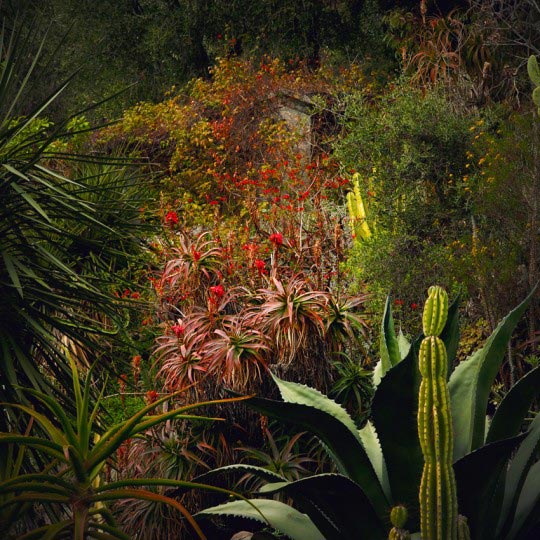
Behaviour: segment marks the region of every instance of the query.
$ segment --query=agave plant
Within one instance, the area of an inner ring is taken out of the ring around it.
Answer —
[[[102,393],[96,404],[91,405],[92,368],[88,372],[82,388],[76,366],[72,361],[73,391],[76,403],[76,418],[72,420],[57,401],[44,393],[31,389],[26,390],[58,421],[57,426],[44,415],[25,405],[11,403],[12,407],[31,417],[42,429],[46,436],[37,436],[12,432],[0,432],[0,448],[15,447],[32,451],[49,458],[38,471],[24,474],[16,468],[20,458],[14,460],[13,474],[4,474],[0,483],[0,531],[3,538],[11,538],[17,531],[26,533],[20,538],[72,538],[82,540],[88,538],[107,538],[130,539],[120,530],[108,505],[110,501],[135,499],[162,503],[173,508],[189,522],[200,539],[206,537],[189,512],[181,502],[151,489],[157,487],[203,488],[203,485],[169,478],[129,478],[105,483],[103,473],[106,465],[124,442],[170,419],[207,421],[212,419],[191,414],[192,410],[201,406],[215,404],[217,401],[187,405],[157,414],[151,414],[160,405],[176,397],[179,393],[168,395],[145,407],[131,417],[98,435],[99,429],[97,419]],[[48,524],[21,531],[19,526],[25,515],[37,505],[44,507],[57,517]],[[222,403],[238,400],[233,398],[218,401]],[[230,495],[230,491],[211,488]]]
[[[258,411],[310,431],[319,438],[335,462],[341,474],[322,474],[292,481],[263,469],[238,465],[222,468],[219,472],[242,472],[256,474],[268,482],[259,492],[261,496],[282,493],[292,498],[305,514],[295,513],[294,523],[282,519],[291,509],[279,501],[253,498],[253,503],[274,519],[270,524],[294,540],[315,539],[355,539],[382,540],[388,537],[391,526],[389,519],[391,509],[399,504],[408,508],[408,520],[399,526],[414,531],[419,531],[418,500],[423,461],[418,435],[417,417],[420,376],[418,368],[419,339],[410,344],[394,333],[391,312],[387,302],[381,342],[380,380],[373,399],[370,422],[360,431],[343,408],[316,390],[273,377],[284,401],[250,398],[247,403]],[[472,540],[504,540],[523,539],[540,521],[540,492],[538,451],[540,447],[540,414],[535,417],[525,433],[520,430],[540,383],[540,368],[533,369],[511,389],[500,404],[489,423],[486,414],[491,387],[504,358],[507,344],[533,293],[503,319],[482,348],[453,369],[459,336],[457,302],[451,306],[448,319],[441,336],[449,357],[449,390],[454,439],[453,467],[456,479],[459,510],[468,519]],[[203,510],[201,517],[243,515],[258,519],[243,500]],[[310,536],[297,527],[310,525]]]

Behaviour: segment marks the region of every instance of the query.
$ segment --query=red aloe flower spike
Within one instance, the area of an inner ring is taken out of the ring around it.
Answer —
[[[165,222],[171,226],[172,226],[179,223],[179,219],[177,213],[173,211],[169,211],[166,215],[165,220]]]

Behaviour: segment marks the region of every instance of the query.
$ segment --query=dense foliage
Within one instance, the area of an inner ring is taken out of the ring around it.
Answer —
[[[540,11],[535,1],[496,3],[486,0],[393,2],[389,0],[229,1],[128,0],[121,2],[6,0],[0,2],[0,292],[0,533],[7,538],[111,538],[319,539],[350,538],[443,540],[534,538],[538,535],[539,363],[539,198]],[[205,417],[190,413],[204,403]]]

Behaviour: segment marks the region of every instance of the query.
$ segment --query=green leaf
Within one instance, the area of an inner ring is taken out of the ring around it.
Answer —
[[[372,468],[376,474],[380,485],[385,493],[385,497],[387,501],[391,498],[389,491],[387,476],[384,461],[380,444],[373,426],[369,424],[359,431],[354,422],[348,413],[342,406],[315,389],[309,387],[305,385],[290,382],[282,380],[273,375],[272,376],[279,389],[282,399],[287,402],[311,406],[316,408],[329,414],[334,418],[340,421],[357,439],[360,443],[362,449],[368,458]],[[352,476],[351,478],[356,481]]]
[[[371,413],[383,451],[394,503],[404,503],[410,510],[410,522],[417,526],[419,522],[417,511],[418,493],[424,461],[418,438],[417,417],[420,376],[417,365],[417,351],[419,343],[417,339],[413,344],[407,357],[387,372],[376,390],[372,404]]]
[[[245,474],[251,474],[270,482],[278,482],[283,481],[286,479],[280,475],[262,467],[244,464],[236,464],[217,468],[202,474],[193,479],[194,482],[205,482],[212,478],[213,478],[222,474],[232,474],[236,473]]]
[[[2,255],[6,269],[11,280],[14,286],[17,290],[21,298],[25,297],[24,296],[22,287],[17,270],[15,266],[13,258],[9,254],[4,251]]]
[[[303,386],[305,403],[290,403],[257,398],[251,398],[246,402],[249,406],[267,415],[298,426],[315,434],[322,442],[328,452],[336,462],[338,469],[361,487],[380,516],[386,515],[389,509],[387,500],[376,472],[361,441],[360,436],[348,414],[336,403],[317,391]],[[345,422],[341,420],[345,414]]]
[[[539,523],[540,519],[540,461],[532,466],[522,487],[511,531],[507,536],[507,540],[511,540],[525,538],[529,528]]]
[[[444,343],[447,351],[448,371],[448,378],[450,377],[453,370],[459,344],[460,335],[459,320],[459,313],[460,295],[458,295],[448,309],[448,317],[444,328],[440,336]]]
[[[478,540],[492,540],[495,536],[495,530],[504,488],[504,480],[508,460],[516,447],[524,438],[524,434],[510,439],[502,440],[486,445],[462,458],[454,464],[458,497],[458,506],[461,514],[465,515],[468,519],[472,537]]]
[[[540,447],[540,414],[537,414],[531,425],[526,437],[511,462],[508,470],[503,502],[497,531],[501,536],[505,536],[511,530],[516,510],[523,486],[531,468],[537,459],[537,454]]]
[[[479,350],[466,360],[456,367],[449,381],[449,389],[451,401],[454,436],[454,462],[483,444],[486,431],[486,411],[491,387],[500,367],[513,331],[527,307],[537,287],[525,298],[525,300],[503,319],[486,342],[483,348]]]
[[[322,474],[291,482],[281,482],[265,485],[260,489],[260,493],[272,494],[282,492],[291,497],[300,509],[304,511],[323,534],[326,540],[356,540],[360,538],[367,540],[377,540],[384,537],[386,528],[383,522],[376,514],[369,500],[359,486],[344,476],[333,474]]]
[[[527,67],[528,74],[531,80],[537,87],[540,86],[540,70],[537,59],[534,55],[531,55],[528,60]]]
[[[533,91],[532,96],[533,101],[539,108],[540,106],[540,87],[536,87]]]
[[[400,329],[397,339],[401,360],[403,360],[408,355],[411,345],[411,344]]]
[[[201,511],[194,517],[210,517],[214,516],[227,517],[227,516],[254,520],[264,524],[267,524],[286,535],[292,540],[326,540],[320,532],[315,526],[308,516],[281,502],[272,500],[257,499],[253,499],[248,502],[244,501],[236,501],[230,502]],[[253,504],[261,513],[257,512],[249,503]]]
[[[487,443],[511,437],[518,434],[532,402],[540,393],[540,365],[527,374],[515,384],[505,396],[497,409],[491,422],[486,440]]]
[[[390,301],[390,296],[388,296],[386,301],[381,328],[380,343],[380,359],[374,371],[373,380],[374,385],[377,386],[382,378],[391,367],[395,365],[401,360],[400,347],[395,333],[393,320]]]

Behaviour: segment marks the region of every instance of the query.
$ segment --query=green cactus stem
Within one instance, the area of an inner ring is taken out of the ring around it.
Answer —
[[[409,531],[405,530],[404,527],[407,521],[408,517],[408,513],[406,508],[402,505],[399,505],[392,508],[390,516],[390,520],[393,527],[389,533],[388,540],[410,540],[410,535]]]
[[[465,516],[459,515],[458,516],[458,540],[471,540],[470,530],[469,530],[467,518]]]
[[[359,179],[360,177],[358,173],[353,174],[353,191],[347,194],[347,200],[349,215],[353,236],[355,243],[365,240],[371,237],[371,231],[367,222],[367,217],[364,203],[360,191]]]
[[[455,479],[452,466],[453,444],[453,436],[449,394],[446,380],[447,368],[447,355],[444,343],[439,336],[445,325],[448,312],[448,300],[446,292],[440,287],[430,287],[423,315],[424,339],[421,343],[419,357],[419,367],[422,377],[419,396],[418,427],[420,443],[425,460],[420,490],[421,540],[457,540],[458,523],[457,502]]]

